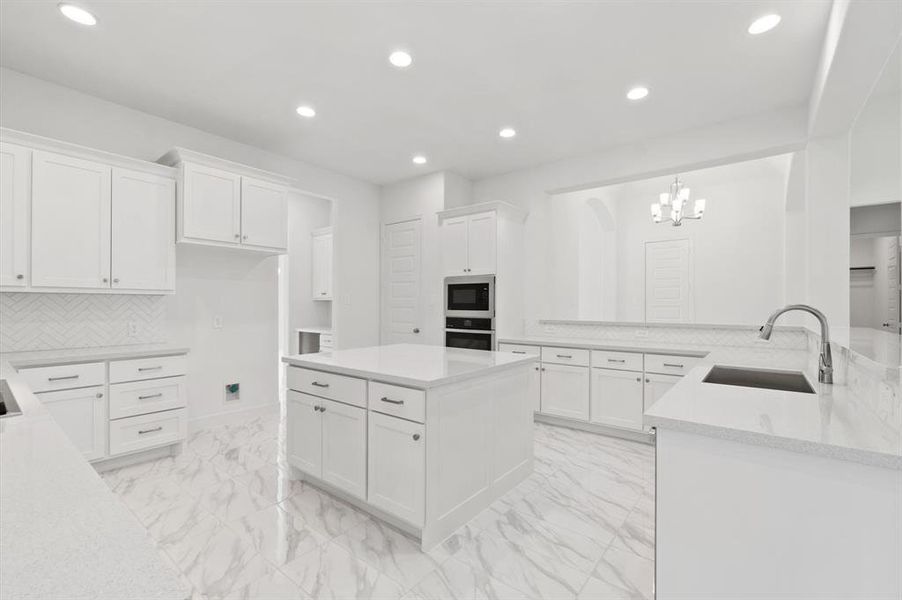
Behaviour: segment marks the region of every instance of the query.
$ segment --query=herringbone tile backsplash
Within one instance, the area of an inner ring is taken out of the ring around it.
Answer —
[[[164,300],[162,296],[139,295],[2,293],[0,297],[0,352],[141,344],[164,341]],[[128,322],[137,324],[137,335],[129,335]]]

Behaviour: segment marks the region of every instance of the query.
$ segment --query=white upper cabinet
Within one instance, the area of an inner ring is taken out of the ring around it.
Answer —
[[[31,170],[30,166],[31,150],[25,147],[0,142],[0,286],[23,287],[28,284],[29,226],[28,211],[29,207]]]
[[[31,240],[32,247],[31,282],[32,287],[83,288],[110,288],[110,250],[111,168],[104,164],[36,150],[33,155],[32,223]]]
[[[287,248],[287,190],[283,187],[247,177],[241,177],[241,243],[245,245],[279,250]]]
[[[174,203],[176,182],[172,179],[130,170],[114,168],[112,184],[112,288],[138,290],[173,290],[175,286]]]
[[[181,222],[180,232],[182,237],[196,240],[236,244],[240,244],[241,228],[241,176],[220,169],[185,163],[182,172],[183,189],[179,199]]]
[[[333,237],[331,228],[325,228],[312,233],[312,294],[313,300],[333,300],[332,279],[333,257]]]
[[[161,163],[180,168],[181,183],[178,196],[177,221],[178,242],[184,243],[232,247],[271,253],[287,253],[287,192],[293,181],[279,175],[177,147],[160,158]]]
[[[441,246],[443,271],[445,276],[450,276],[470,274],[477,275],[495,274],[497,262],[497,216],[493,211],[444,219],[441,228]]]

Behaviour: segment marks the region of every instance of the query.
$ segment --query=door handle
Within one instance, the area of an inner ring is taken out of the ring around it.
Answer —
[[[420,329],[418,328],[413,328],[412,332],[415,334],[416,334],[420,333]]]

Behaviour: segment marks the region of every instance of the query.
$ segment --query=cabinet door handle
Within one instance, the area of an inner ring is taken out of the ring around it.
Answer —
[[[607,362],[614,363],[624,363],[626,362],[625,359],[615,359],[609,358],[608,357]]]
[[[143,400],[161,397],[164,395],[161,393],[156,393],[154,394],[146,395],[137,397],[139,400]]]
[[[567,355],[558,354],[556,355],[558,358],[571,359],[572,359],[572,355]]]
[[[413,436],[412,436],[414,441],[418,441],[420,438],[421,437],[420,434],[416,433],[418,434],[413,434]]]
[[[326,411],[326,407],[324,406],[320,406],[320,412],[324,413]]]
[[[95,397],[99,399],[99,398],[103,398],[103,393],[98,392]]]
[[[382,397],[380,400],[387,403],[398,405],[403,405],[405,401],[401,400],[394,400],[387,397]]]
[[[24,275],[22,274],[17,274],[16,277],[17,280],[20,280],[24,279]]]
[[[119,278],[114,278],[113,281],[113,283],[118,284],[119,282]]]
[[[143,430],[139,430],[137,434],[141,435],[149,433],[161,431],[163,429],[161,425],[151,429]]]
[[[108,283],[108,278],[104,277],[106,278],[102,278],[102,282],[104,283]]]
[[[156,370],[159,370],[163,368],[162,364],[157,366],[149,367],[140,367],[137,369],[139,373],[140,372]]]
[[[248,236],[243,234],[242,239],[246,241],[248,238]]]
[[[667,363],[663,363],[664,368],[665,367],[678,368],[683,368],[684,366],[683,364]]]
[[[53,381],[59,381],[66,380],[77,379],[81,376],[77,374],[75,375],[64,376],[52,377],[48,377],[48,381],[52,382]]]
[[[318,412],[320,409],[320,407],[318,406],[314,406],[313,408],[315,412]]]
[[[235,239],[240,239],[240,235],[239,233],[235,233],[234,235]]]
[[[651,381],[650,379],[646,378],[645,381],[646,383],[650,383]]]
[[[328,388],[330,384],[326,383],[321,383],[317,381],[313,381],[312,384],[313,386],[323,388]]]
[[[541,367],[541,371],[545,372],[543,371],[547,370],[543,367]]]

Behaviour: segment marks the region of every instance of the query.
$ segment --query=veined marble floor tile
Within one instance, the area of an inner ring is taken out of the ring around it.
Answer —
[[[306,484],[298,479],[292,479],[290,469],[271,465],[236,477],[235,480],[244,485],[253,492],[275,503],[283,500],[303,490]]]
[[[275,565],[281,566],[312,550],[327,543],[330,538],[306,526],[302,518],[286,511],[276,504],[232,522],[228,525],[247,541],[261,555]]]
[[[128,508],[143,522],[169,507],[180,498],[183,494],[188,495],[177,483],[168,478],[150,478],[139,480],[134,480],[125,485],[121,483],[114,491]]]
[[[186,493],[180,496],[167,505],[163,506],[152,512],[148,511],[142,518],[143,523],[152,537],[160,544],[172,544],[191,536],[210,535],[222,525],[218,519],[201,507],[201,503],[199,499]]]
[[[592,582],[589,589],[602,589],[606,586],[616,588],[627,592],[631,598],[641,598],[647,600],[653,599],[654,561],[643,558],[632,552],[615,548],[609,548],[596,566],[590,578],[601,582]]]
[[[430,573],[404,596],[404,600],[530,600],[534,598],[478,571],[473,570],[467,565],[451,557],[437,569]]]
[[[620,528],[612,544],[612,548],[624,549],[650,560],[654,560],[655,537],[654,500],[649,494],[641,498],[631,512],[624,523]]]
[[[359,524],[333,540],[349,552],[353,557],[370,565],[400,584],[405,591],[421,580],[429,573],[437,569],[448,556],[448,552],[441,546],[427,553],[422,552],[419,543],[378,520],[367,517]]]
[[[305,600],[309,597],[290,579],[278,570],[274,571],[251,583],[234,590],[226,596],[224,600]]]
[[[330,542],[324,546],[312,551],[285,565],[281,570],[308,594],[318,600],[398,600],[402,595],[402,589],[400,585],[364,562],[356,559],[346,550],[337,544]]]
[[[233,480],[228,480],[216,486],[205,491],[199,495],[202,507],[224,522],[234,521],[273,504],[266,499],[252,492],[245,486]]]
[[[279,503],[282,508],[290,513],[300,516],[307,526],[318,531],[331,538],[335,537],[343,533],[363,520],[367,515],[348,504],[314,488],[309,485],[305,485],[302,490]]]
[[[218,469],[232,477],[239,476],[249,472],[255,471],[267,466],[266,462],[248,448],[243,446],[238,446],[229,448],[209,459],[211,464]]]

